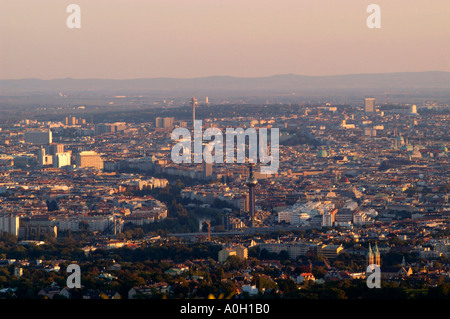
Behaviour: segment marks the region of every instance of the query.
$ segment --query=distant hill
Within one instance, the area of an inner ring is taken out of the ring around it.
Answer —
[[[425,90],[450,91],[450,72],[431,71],[429,72],[394,73],[368,74],[356,74],[329,76],[306,76],[290,74],[250,78],[223,76],[217,76],[197,78],[151,78],[118,80],[106,79],[73,79],[69,78],[49,80],[31,79],[9,80],[0,80],[0,94],[4,95],[21,92],[70,92],[78,91],[133,92],[224,92],[271,92],[286,93],[295,92],[299,93],[306,92],[364,90],[368,91]]]

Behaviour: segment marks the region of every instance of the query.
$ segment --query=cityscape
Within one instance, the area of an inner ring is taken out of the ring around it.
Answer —
[[[216,102],[206,97],[187,97],[180,106],[166,99],[141,110],[140,120],[123,119],[121,111],[109,122],[97,122],[103,113],[89,114],[87,106],[71,108],[76,115],[38,110],[31,118],[3,120],[1,124],[1,178],[0,182],[1,218],[1,294],[3,298],[71,299],[202,298],[222,295],[231,298],[377,298],[380,294],[394,298],[415,298],[448,297],[449,265],[449,123],[449,105],[431,103],[422,105],[379,102],[373,97],[364,97],[358,104],[306,103],[241,104],[231,101]],[[176,126],[192,131],[195,119],[202,119],[203,129],[214,127],[222,131],[230,127],[243,127],[244,135],[264,127],[279,128],[279,168],[275,174],[261,174],[260,163],[173,163],[170,152],[177,141],[170,137]],[[81,270],[80,287],[68,287],[66,268],[72,264],[79,265]],[[374,264],[380,267],[381,287],[369,289],[367,267]],[[124,105],[135,98],[121,97]]]

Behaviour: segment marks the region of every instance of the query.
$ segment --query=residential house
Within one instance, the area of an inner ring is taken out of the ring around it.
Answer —
[[[38,296],[44,299],[53,299],[55,296],[60,294],[61,290],[61,289],[57,284],[53,283],[50,287],[43,288],[38,292]]]
[[[247,293],[251,296],[257,295],[259,291],[258,290],[256,286],[257,285],[243,285],[242,287],[242,291],[243,293]]]
[[[314,282],[315,280],[315,278],[313,274],[311,273],[305,273],[307,272],[299,274],[297,277],[293,277],[293,280],[298,284],[302,284],[304,282],[309,280]]]
[[[407,277],[413,274],[412,267],[400,266],[398,267],[387,267],[381,268],[381,277],[384,278],[391,279],[389,278],[402,277]]]
[[[117,292],[116,291],[112,291],[106,290],[108,291],[98,290],[88,289],[83,295],[82,299],[121,299],[121,295]]]
[[[179,265],[181,266],[172,267],[164,272],[166,274],[175,276],[180,275],[185,272],[189,271],[189,267],[183,265]]]
[[[68,299],[70,299],[72,294],[71,293],[71,289],[67,287],[65,287],[60,291],[59,295],[64,297]]]
[[[149,285],[145,285],[143,286],[136,286],[131,288],[128,292],[128,299],[132,299],[149,298],[156,292],[156,290],[153,286]]]

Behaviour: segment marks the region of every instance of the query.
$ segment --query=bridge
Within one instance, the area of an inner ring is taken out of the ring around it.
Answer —
[[[300,230],[307,230],[316,228],[314,227],[302,227],[287,225],[276,225],[278,226],[266,227],[262,227],[248,228],[241,230],[230,231],[218,232],[211,232],[209,237],[213,237],[232,236],[239,235],[243,236],[261,234],[275,232],[279,231]],[[194,233],[176,233],[168,234],[169,237],[177,237],[186,239],[204,236],[204,237],[208,237],[208,233],[204,232],[196,232]]]

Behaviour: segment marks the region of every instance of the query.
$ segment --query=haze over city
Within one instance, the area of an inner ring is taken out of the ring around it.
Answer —
[[[91,1],[81,0],[74,2],[81,7],[81,29],[68,29],[66,7],[72,2],[55,0],[29,1],[20,0],[12,1],[0,0],[0,79],[36,78],[43,79],[68,78],[96,78],[119,79],[167,77],[188,78],[221,75],[243,77],[256,77],[286,74],[312,75],[316,76],[345,74],[438,71],[450,71],[448,15],[450,4],[447,0],[419,0],[375,1],[381,7],[381,29],[369,29],[366,25],[368,1],[303,0],[297,1],[247,0],[213,0]]]

